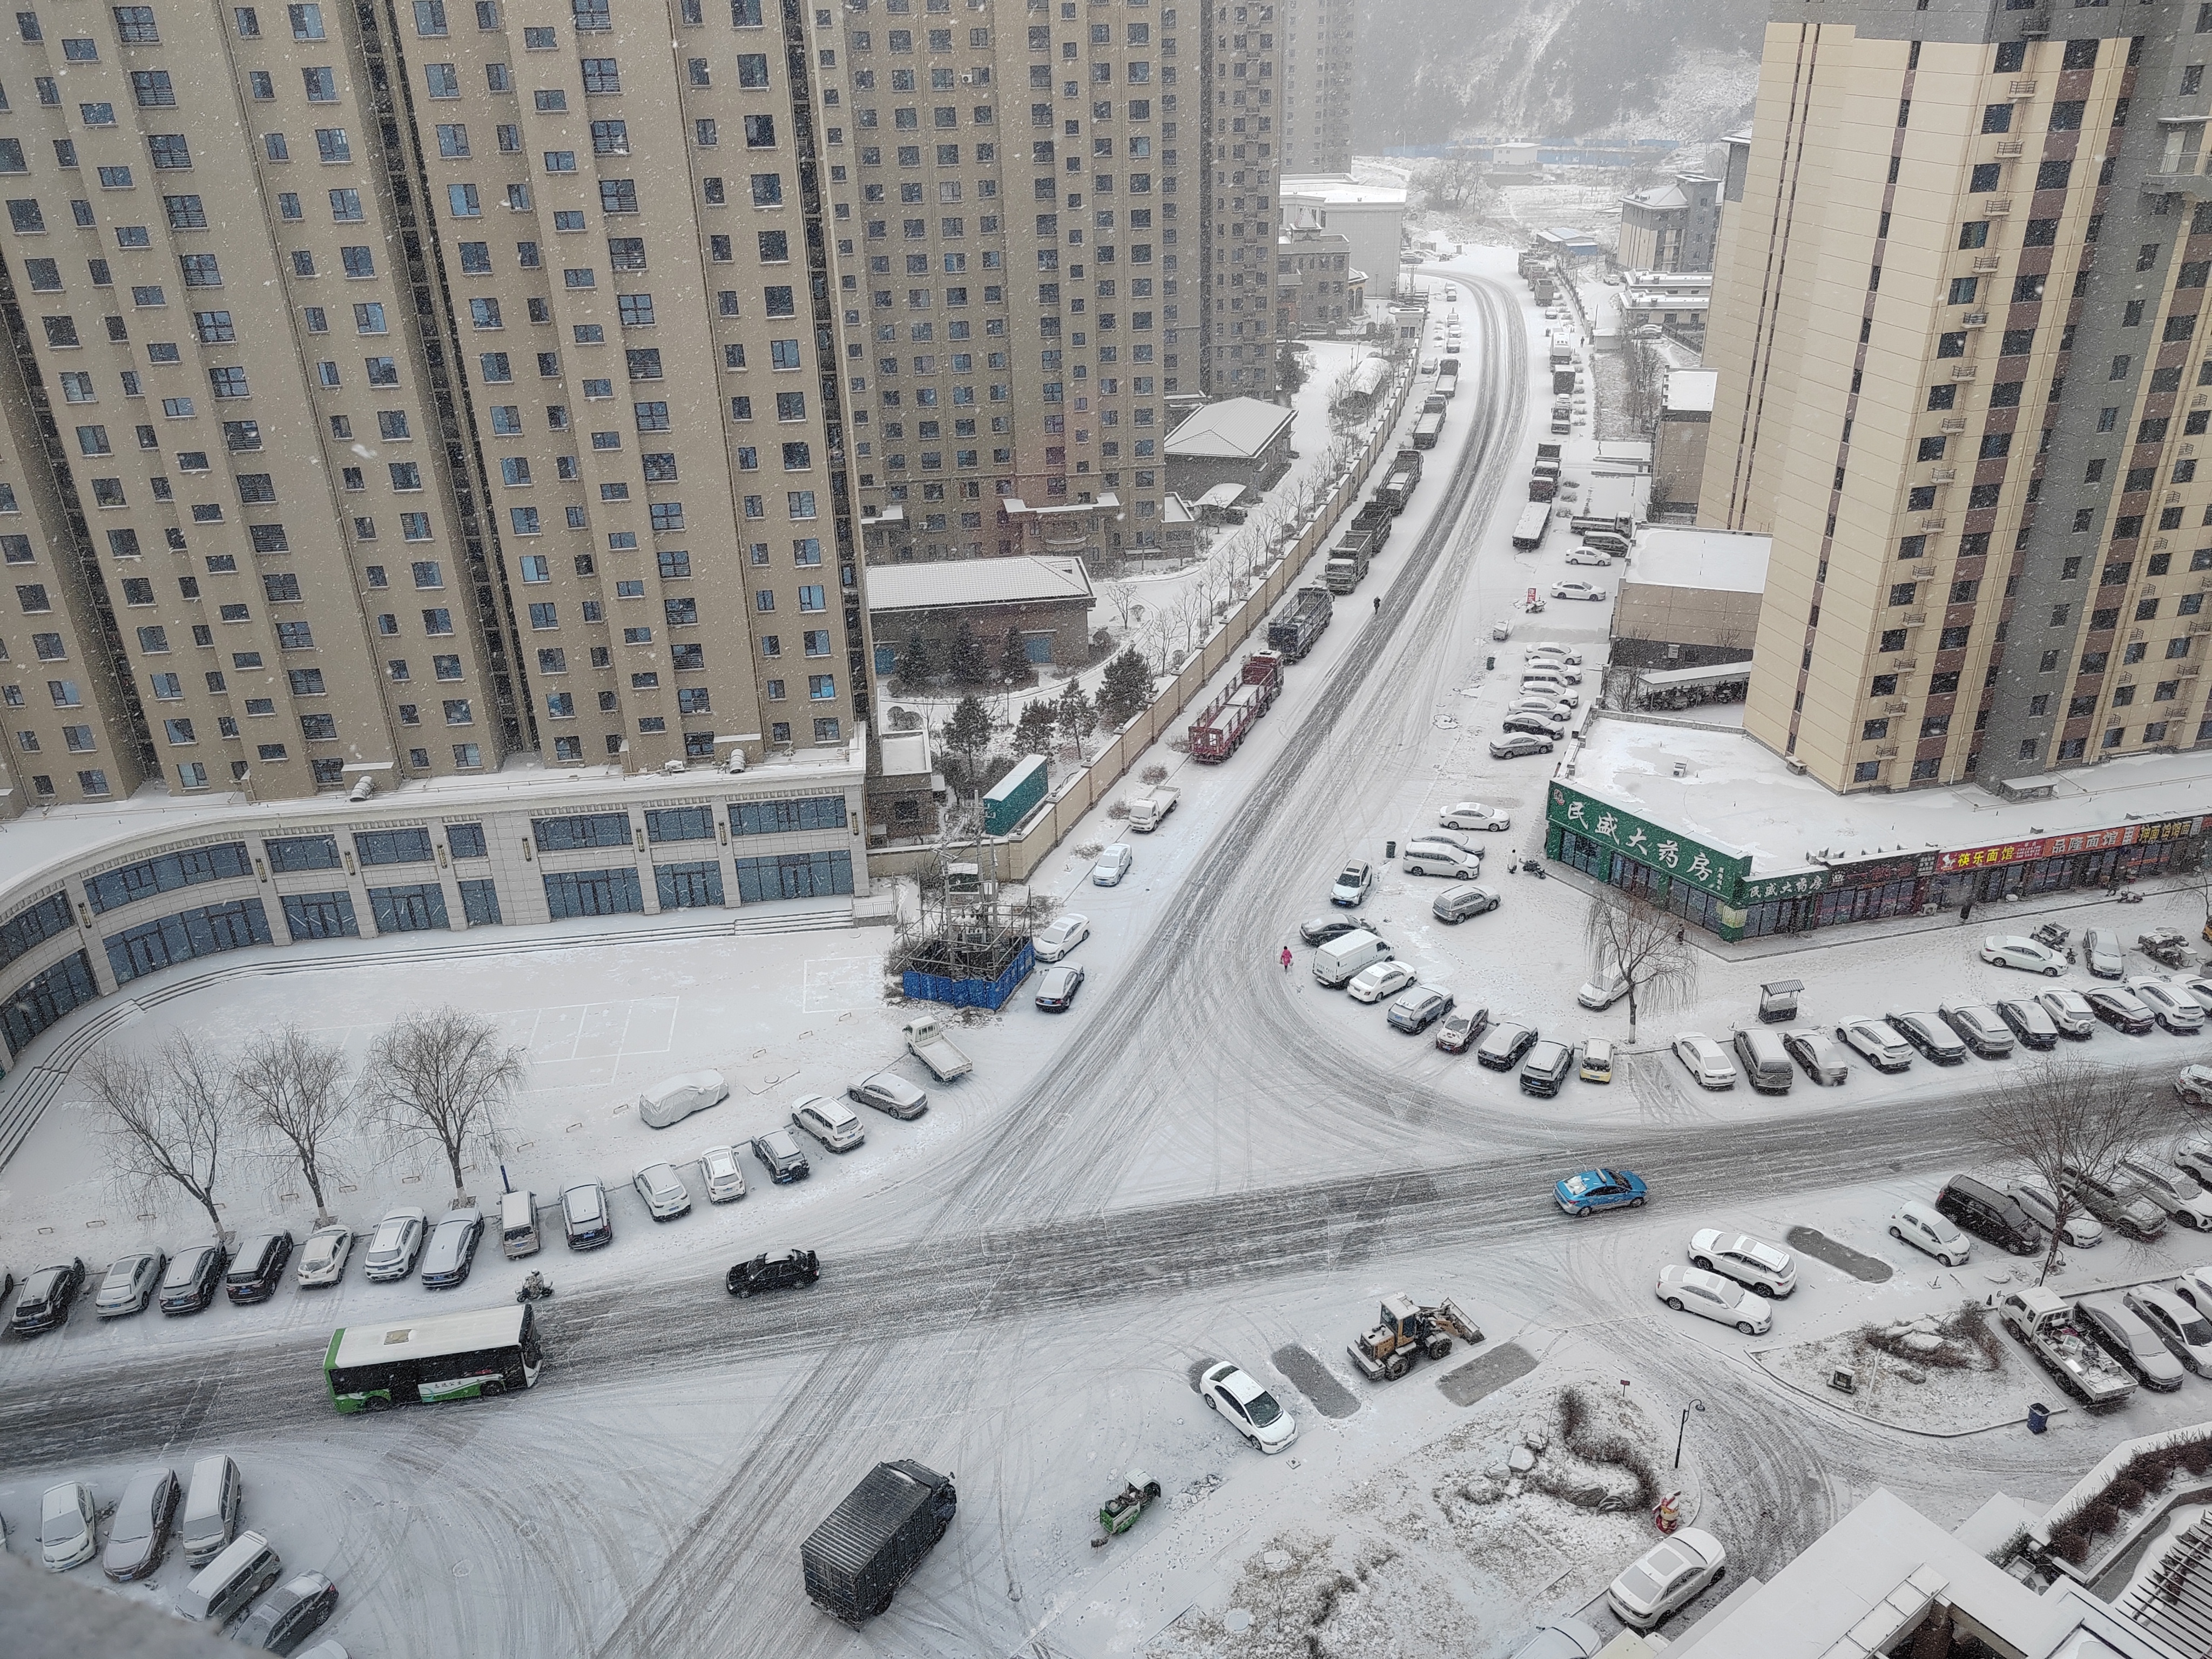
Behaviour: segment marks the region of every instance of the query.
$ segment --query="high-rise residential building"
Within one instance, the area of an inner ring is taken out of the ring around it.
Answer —
[[[1741,202],[1733,164],[1718,257],[1707,362],[1720,373],[1699,507],[1705,522],[1774,537],[1745,721],[1750,733],[1838,790],[1978,781],[1996,787],[2093,760],[2212,742],[2204,669],[2212,574],[2212,474],[2196,475],[2212,410],[2212,344],[2201,324],[2212,252],[2212,180],[2205,174],[2212,34],[2195,0],[2067,8],[1935,0],[1913,7],[1863,0],[1790,1],[1768,27]]]
[[[1281,69],[1284,108],[1281,116],[1280,172],[1294,174],[1337,174],[1348,173],[1351,163],[1351,98],[1359,0],[1281,0]]]
[[[1201,46],[1206,68],[1210,141],[1201,157],[1198,184],[1211,224],[1203,241],[1200,294],[1205,310],[1203,390],[1212,397],[1268,396],[1279,384],[1277,353],[1293,331],[1297,303],[1295,283],[1277,294],[1279,194],[1284,165],[1282,124],[1286,106],[1281,66],[1283,20],[1277,3],[1215,4],[1207,9]]]
[[[0,481],[14,613],[3,625],[11,769],[32,800],[97,799],[159,773],[173,793],[238,787],[263,800],[303,795],[380,773],[398,780],[488,770],[520,749],[639,769],[847,742],[868,710],[866,637],[823,161],[836,93],[820,94],[808,13],[767,0],[617,9],[605,0],[420,0],[398,7],[175,3],[19,13],[0,124],[9,437]]]

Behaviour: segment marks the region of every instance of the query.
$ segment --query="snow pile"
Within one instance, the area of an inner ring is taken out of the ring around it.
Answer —
[[[1434,1491],[1435,1500],[1455,1528],[1487,1524],[1483,1510],[1529,1490],[1585,1511],[1610,1512],[1645,1510],[1661,1497],[1659,1480],[1646,1449],[1653,1436],[1647,1419],[1625,1395],[1571,1386],[1560,1390],[1545,1407],[1531,1413],[1502,1450],[1493,1445],[1490,1462],[1478,1473],[1450,1478]]]
[[[1754,1356],[1771,1374],[1833,1407],[1896,1427],[1937,1434],[1959,1433],[2022,1419],[2042,1381],[2033,1368],[2018,1363],[1982,1306],[1968,1302],[1948,1316],[1931,1315],[1863,1327],[1795,1346],[1762,1350]],[[1852,1371],[1854,1388],[1849,1394],[1831,1388],[1831,1379],[1838,1369]]]
[[[1299,1530],[1275,1537],[1247,1560],[1223,1610],[1193,1613],[1163,1635],[1151,1650],[1163,1659],[1234,1655],[1239,1659],[1424,1659],[1427,1655],[1475,1656],[1484,1650],[1468,1633],[1444,1634],[1425,1620],[1406,1620],[1405,1608],[1440,1605],[1449,1593],[1439,1581],[1390,1545],[1369,1540],[1323,1540]]]

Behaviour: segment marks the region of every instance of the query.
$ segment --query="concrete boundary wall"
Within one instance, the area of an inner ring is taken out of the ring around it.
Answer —
[[[1173,733],[1187,706],[1237,659],[1250,635],[1262,628],[1285,592],[1297,584],[1309,560],[1325,550],[1338,523],[1352,510],[1377,463],[1396,451],[1395,434],[1418,377],[1418,354],[1405,360],[1388,414],[1353,467],[1339,482],[1304,529],[1282,550],[1254,591],[1225,617],[1177,672],[1162,685],[1147,708],[1116,732],[1090,763],[1056,786],[1044,806],[1013,835],[996,839],[998,875],[1003,881],[1024,881],[1102,799],[1105,799],[1157,739]],[[871,874],[918,874],[935,866],[939,852],[935,847],[872,851],[868,860]]]

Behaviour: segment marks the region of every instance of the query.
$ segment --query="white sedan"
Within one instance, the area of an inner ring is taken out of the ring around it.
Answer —
[[[1584,545],[1579,545],[1567,551],[1564,562],[1570,565],[1606,568],[1611,564],[1610,556]]]
[[[2140,976],[2126,981],[2130,991],[2149,1008],[2161,1029],[2176,1035],[2195,1035],[2204,1028],[2205,1012],[2187,991],[2167,980],[2154,976]]]
[[[1295,1420],[1258,1382],[1231,1362],[1223,1362],[1209,1367],[1200,1376],[1200,1393],[1209,1407],[1224,1416],[1254,1448],[1269,1455],[1283,1450],[1296,1438]]]
[[[1986,936],[1981,943],[1980,959],[1996,966],[2039,973],[2053,977],[2059,976],[2069,965],[2064,956],[2032,939],[2021,936]]]
[[[1746,1335],[1765,1334],[1771,1327],[1771,1308],[1766,1299],[1720,1274],[1698,1268],[1669,1265],[1661,1269],[1656,1286],[1656,1295],[1672,1310],[1695,1313],[1716,1322],[1731,1325]]]
[[[1577,580],[1555,582],[1550,588],[1551,597],[1559,599],[1602,601],[1607,598],[1607,591],[1605,586]]]
[[[1890,1237],[1922,1250],[1948,1267],[1961,1266],[1970,1258],[1971,1244],[1966,1235],[1932,1206],[1917,1200],[1907,1200],[1893,1213],[1887,1230]]]
[[[1702,1033],[1688,1032],[1679,1035],[1673,1042],[1674,1053],[1703,1089],[1717,1091],[1732,1089],[1739,1079],[1735,1066],[1718,1043]]]
[[[745,1188],[742,1169],[734,1148],[728,1146],[718,1146],[705,1150],[699,1157],[708,1201],[718,1204],[733,1201],[744,1197]]]
[[[1478,802],[1462,802],[1450,806],[1439,814],[1438,827],[1447,830],[1500,831],[1510,830],[1511,820],[1508,815]]]
[[[1372,1005],[1413,984],[1417,976],[1413,968],[1395,959],[1374,963],[1354,977],[1346,988],[1352,999]]]
[[[1650,1630],[1668,1614],[1692,1600],[1723,1574],[1726,1560],[1725,1550],[1715,1536],[1698,1528],[1684,1528],[1653,1547],[1618,1576],[1606,1592],[1608,1608],[1626,1624],[1637,1630]]]
[[[1090,936],[1088,920],[1083,915],[1069,913],[1061,915],[1033,938],[1032,945],[1036,959],[1048,963],[1059,961]]]
[[[671,1165],[665,1162],[657,1162],[641,1166],[634,1171],[633,1183],[655,1222],[672,1219],[687,1213],[691,1206],[690,1195]]]

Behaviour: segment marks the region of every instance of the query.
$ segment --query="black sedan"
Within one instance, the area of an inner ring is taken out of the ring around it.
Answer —
[[[2080,993],[2099,1020],[2129,1035],[2145,1035],[2154,1028],[2155,1018],[2148,1007],[2128,990],[2109,987],[2094,987]]]
[[[1888,1024],[1928,1059],[1942,1065],[1963,1064],[1967,1055],[1966,1047],[1945,1021],[1931,1012],[1892,1013],[1887,1018]]]
[[[818,1258],[813,1250],[787,1249],[732,1265],[726,1277],[726,1287],[731,1295],[744,1298],[763,1291],[814,1285],[819,1274]]]
[[[1365,927],[1365,922],[1358,916],[1336,915],[1319,918],[1304,922],[1300,926],[1299,935],[1303,943],[1310,946],[1316,946]]]
[[[159,1305],[164,1316],[198,1314],[210,1304],[221,1286],[228,1259],[221,1246],[211,1244],[191,1248],[173,1257],[160,1292]]]
[[[28,1336],[65,1323],[73,1304],[86,1285],[87,1269],[82,1259],[72,1259],[70,1262],[39,1269],[26,1277],[11,1317],[11,1328],[18,1336]]]

